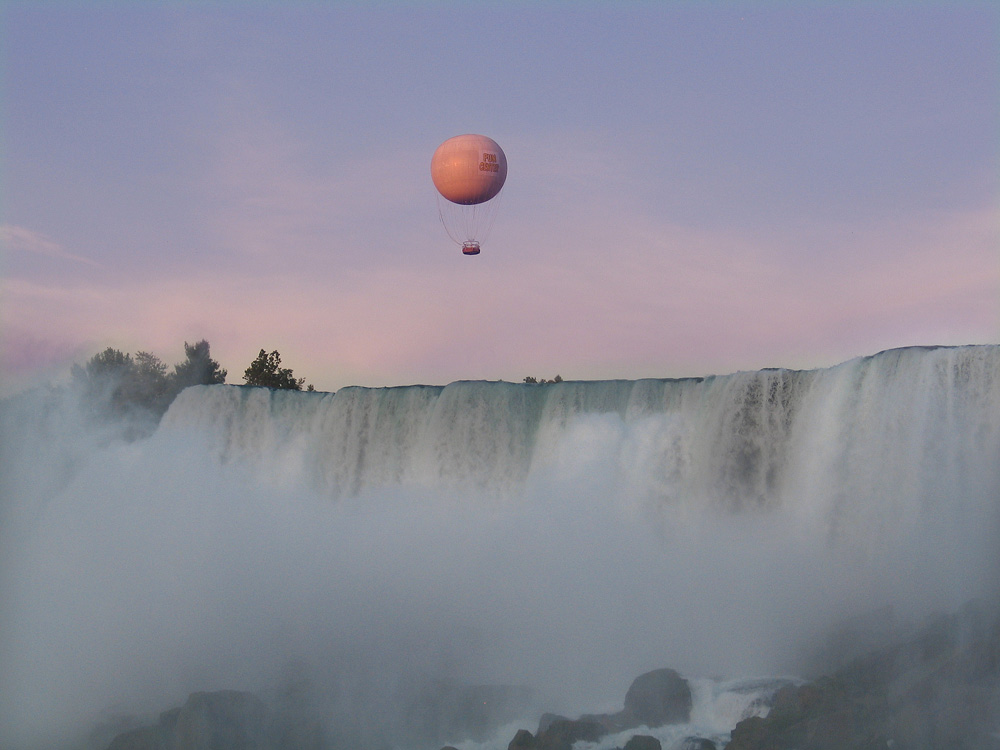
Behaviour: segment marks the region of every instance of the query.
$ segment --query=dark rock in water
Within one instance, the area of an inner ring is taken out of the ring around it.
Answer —
[[[623,711],[611,714],[584,714],[579,719],[599,724],[603,728],[605,733],[616,733],[639,726],[642,723],[638,721],[630,713]]]
[[[657,738],[647,735],[634,735],[625,744],[624,750],[662,750],[662,746],[660,742]]]
[[[274,713],[257,697],[250,693],[234,691],[192,693],[183,706],[162,712],[156,725],[128,731],[120,734],[111,741],[108,750],[268,750],[280,748],[284,750],[322,750],[327,744],[320,726],[311,720],[293,721],[293,717]]]
[[[675,750],[717,750],[716,744],[711,740],[700,737],[687,737],[682,742]]]
[[[891,747],[900,750],[978,750],[1000,746],[996,736],[1000,715],[1000,615],[977,605],[968,605],[955,616],[940,618],[906,641],[874,651],[826,677],[804,685],[779,689],[770,712],[765,718],[753,717],[737,723],[726,750],[868,750]]]
[[[656,727],[668,724],[689,722],[692,700],[690,688],[686,680],[672,669],[658,669],[639,676],[632,683],[625,697],[623,711],[611,714],[586,714],[580,717],[580,721],[585,721],[599,725],[605,734],[621,732],[640,726]]]
[[[689,721],[692,702],[691,692],[687,681],[672,669],[659,669],[641,675],[634,680],[626,695],[624,710],[613,714],[586,714],[575,720],[549,713],[543,714],[540,719],[537,733],[534,737],[526,730],[520,730],[510,744],[508,750],[571,750],[572,744],[579,741],[596,742],[606,734],[621,732],[642,725],[652,727]],[[655,738],[649,737],[658,749],[661,744]],[[642,750],[631,745],[628,750]],[[636,735],[640,738],[648,736]]]
[[[532,750],[536,747],[535,738],[528,730],[522,729],[517,731],[514,737],[508,746],[508,750]]]
[[[596,742],[605,734],[605,730],[598,724],[592,721],[555,718],[548,725],[544,731],[540,731],[535,740],[535,749],[540,750],[571,750],[573,743],[580,741]]]
[[[527,688],[508,686],[471,686],[442,681],[430,681],[414,686],[402,715],[386,715],[384,722],[365,723],[363,718],[351,724],[351,718],[340,715],[333,721],[329,709],[306,682],[294,682],[269,695],[267,703],[251,693],[232,691],[191,694],[184,705],[163,712],[154,726],[137,727],[134,722],[121,726],[112,734],[102,728],[100,742],[93,745],[111,750],[338,750],[344,748],[393,746],[402,738],[416,746],[429,747],[458,739],[480,739],[521,713],[531,694]]]
[[[540,721],[539,733],[533,736],[528,730],[518,730],[515,736],[508,746],[508,750],[572,750],[572,744],[579,741],[596,742],[606,733],[598,723],[581,720],[574,720],[552,714],[545,714]]]
[[[774,705],[766,718],[754,717],[739,722],[731,734],[731,741],[726,750],[848,750],[852,748],[887,747],[888,738],[864,731],[857,723],[858,716],[845,685],[841,681],[825,678],[803,686],[782,688],[776,696]]]
[[[158,726],[154,726],[126,731],[116,736],[108,746],[108,750],[167,750],[167,743],[166,739]]]
[[[635,720],[632,726],[645,725],[651,727],[677,723],[685,723],[689,720],[692,703],[692,695],[687,681],[672,669],[658,669],[639,676],[633,682],[626,693],[623,714]]]
[[[543,713],[540,718],[538,727],[536,733],[536,737],[547,730],[552,723],[556,721],[572,721],[569,718],[558,714],[550,713]],[[581,719],[585,719],[587,717],[581,717]]]
[[[796,686],[802,682],[780,677],[747,679],[731,682],[727,686],[727,692],[744,695],[755,695],[744,708],[740,720],[754,716],[766,715],[773,706],[781,688]]]
[[[740,721],[731,732],[731,740],[726,746],[726,750],[763,750],[767,741],[774,742],[773,736],[780,731],[777,726],[768,726],[763,717],[755,716]]]

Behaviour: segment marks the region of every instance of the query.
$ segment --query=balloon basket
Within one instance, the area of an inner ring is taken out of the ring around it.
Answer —
[[[480,252],[480,246],[478,242],[472,241],[468,241],[463,243],[462,250],[463,254],[468,255],[478,255]]]

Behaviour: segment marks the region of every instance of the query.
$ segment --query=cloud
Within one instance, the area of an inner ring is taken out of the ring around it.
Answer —
[[[23,227],[12,225],[0,225],[0,244],[11,250],[33,253],[50,257],[67,260],[99,267],[98,263],[92,259],[73,254],[65,250],[60,244],[43,234]]]

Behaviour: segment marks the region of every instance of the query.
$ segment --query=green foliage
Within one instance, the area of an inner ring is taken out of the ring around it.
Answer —
[[[124,396],[127,402],[145,405],[152,413],[159,414],[164,413],[175,395],[172,382],[167,374],[167,366],[156,356],[148,352],[140,351],[134,357],[134,368],[130,374]]]
[[[71,370],[71,375],[91,404],[117,414],[127,412],[133,393],[140,389],[135,362],[130,355],[110,347],[90,359],[83,368],[75,364]]]
[[[257,357],[246,370],[244,374],[244,379],[248,385],[280,389],[301,390],[306,378],[294,379],[293,372],[290,368],[280,368],[281,359],[280,355],[276,350],[268,353],[262,348]]]
[[[177,395],[188,386],[225,383],[227,372],[211,357],[209,342],[202,340],[194,344],[184,343],[185,359],[173,366],[172,373],[156,355],[143,351],[132,355],[110,347],[95,355],[82,366],[74,365],[71,370],[74,385],[80,392],[94,417],[120,419],[125,427],[123,434],[130,439],[150,434]],[[291,369],[280,367],[280,355],[276,350],[268,354],[262,349],[258,357],[247,370],[244,377],[248,384],[284,389],[302,390],[305,378],[295,379]],[[306,390],[313,391],[314,387],[310,384]]]
[[[210,357],[209,344],[204,340],[192,345],[185,342],[186,360],[174,366],[174,372],[168,374],[167,367],[156,355],[143,351],[138,352],[135,357],[110,347],[91,358],[84,366],[74,365],[71,370],[72,378],[96,416],[142,418],[153,427],[179,392],[190,385],[224,383],[227,373]]]
[[[184,362],[178,364],[174,366],[173,381],[176,393],[191,385],[200,385],[221,384],[225,382],[227,371],[221,368],[218,362],[210,358],[210,345],[205,339],[193,345],[184,342],[186,358]]]
[[[528,376],[524,378],[523,382],[527,384],[552,384],[562,382],[562,377],[557,374],[553,379],[549,380],[543,379],[539,380],[532,376]]]

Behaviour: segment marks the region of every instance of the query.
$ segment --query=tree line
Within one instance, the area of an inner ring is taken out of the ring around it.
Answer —
[[[158,357],[150,352],[140,351],[132,355],[110,347],[95,355],[83,365],[72,365],[71,378],[95,410],[108,416],[123,417],[143,413],[158,420],[181,391],[192,385],[225,384],[228,372],[211,356],[209,342],[203,340],[194,344],[184,343],[185,359],[174,365],[172,370]],[[245,385],[302,391],[306,378],[296,378],[290,368],[281,368],[281,356],[277,351],[267,352],[261,349],[257,357],[244,372]],[[306,390],[315,390],[310,384]]]
[[[73,365],[71,372],[73,380],[96,412],[108,416],[120,417],[142,415],[158,420],[181,391],[192,385],[224,384],[228,373],[211,356],[208,340],[202,340],[194,344],[184,343],[185,359],[174,365],[172,371],[158,356],[146,351],[139,351],[134,356],[111,347],[95,355],[83,365]],[[246,385],[300,391],[305,384],[305,378],[296,378],[291,368],[281,367],[281,356],[277,350],[269,352],[262,349],[244,372],[243,379]],[[557,375],[551,380],[524,377],[525,384],[549,384],[562,382],[562,377]],[[309,385],[305,389],[313,392],[314,387]]]
[[[528,376],[523,379],[523,382],[527,384],[550,384],[559,383],[563,380],[561,376],[557,374],[554,378],[550,380],[543,379],[538,379],[532,376]]]

